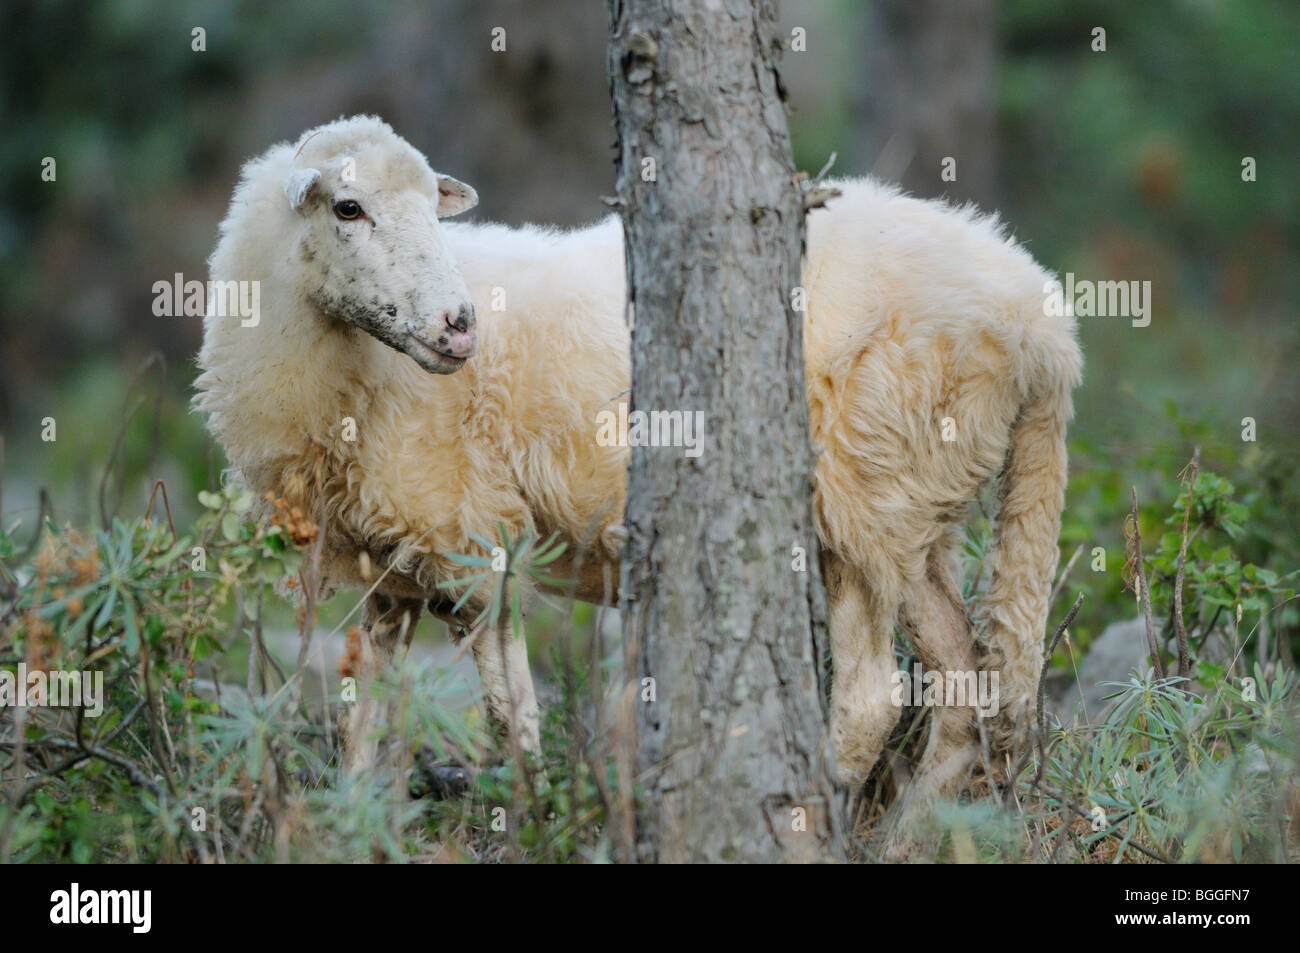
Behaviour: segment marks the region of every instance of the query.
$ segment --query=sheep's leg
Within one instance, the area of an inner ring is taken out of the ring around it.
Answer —
[[[855,790],[865,783],[902,712],[893,702],[890,676],[896,669],[893,634],[894,608],[881,605],[860,573],[833,557],[824,561],[830,606],[829,621],[833,667],[831,718],[831,731],[837,757],[839,780]]]
[[[485,629],[474,637],[473,647],[475,659],[484,691],[489,718],[507,732],[516,736],[523,750],[535,753],[540,750],[539,725],[539,709],[529,668],[526,643],[522,634],[516,635],[503,626],[495,630]]]
[[[391,745],[386,744],[381,752],[380,736],[391,721],[392,704],[374,697],[375,682],[381,673],[390,666],[399,652],[403,655],[408,647],[423,606],[421,601],[374,594],[368,599],[364,623],[358,627],[356,643],[348,646],[352,656],[352,673],[356,681],[356,700],[351,702],[340,717],[341,759],[344,772],[352,777],[374,769],[388,770],[395,767]]]
[[[888,860],[904,860],[911,854],[910,833],[936,798],[955,796],[964,784],[979,753],[976,705],[990,701],[976,697],[955,700],[971,701],[971,705],[940,704],[933,708],[928,740],[918,766],[902,796],[896,826],[885,851]],[[945,686],[961,680],[964,689],[970,687],[966,675],[977,671],[977,651],[973,624],[950,572],[941,543],[930,552],[925,579],[917,585],[903,607],[901,620],[925,669],[942,673]],[[951,702],[955,699],[943,697],[940,702]]]

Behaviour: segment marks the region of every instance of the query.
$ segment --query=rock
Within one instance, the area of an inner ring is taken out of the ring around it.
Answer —
[[[1079,665],[1077,683],[1071,670],[1068,684],[1054,704],[1049,700],[1048,707],[1067,725],[1077,716],[1081,722],[1098,722],[1115,701],[1105,699],[1119,690],[1106,682],[1127,682],[1134,668],[1143,673],[1152,670],[1147,658],[1149,653],[1144,619],[1138,618],[1110,624],[1092,643]]]

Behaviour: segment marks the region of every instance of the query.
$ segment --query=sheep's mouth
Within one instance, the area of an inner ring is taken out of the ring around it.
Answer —
[[[413,359],[425,370],[431,373],[444,374],[453,373],[463,367],[472,353],[459,356],[437,349],[429,342],[413,332],[408,332],[405,336],[402,351]]]

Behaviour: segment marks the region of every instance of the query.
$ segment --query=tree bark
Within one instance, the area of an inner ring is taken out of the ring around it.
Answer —
[[[639,781],[644,785],[636,848],[642,861],[685,862],[817,860],[844,856],[843,797],[835,790],[823,684],[827,651],[824,593],[817,566],[801,317],[791,306],[803,252],[804,214],[778,82],[775,4],[767,0],[725,0],[712,4],[675,0],[611,0],[609,63],[619,147],[618,196],[624,211],[633,359],[630,411],[703,412],[704,439],[699,456],[687,456],[681,447],[633,447],[630,469],[621,588],[628,650],[638,682]]]

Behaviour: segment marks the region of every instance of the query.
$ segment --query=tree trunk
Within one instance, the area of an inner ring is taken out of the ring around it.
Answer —
[[[639,859],[658,862],[815,860],[843,856],[842,800],[835,790],[822,681],[826,660],[825,599],[817,567],[801,316],[791,305],[800,278],[804,215],[778,83],[775,5],[767,0],[728,0],[711,5],[667,0],[610,0],[612,22],[609,62],[619,149],[618,192],[624,211],[633,359],[630,411],[682,411],[687,420],[702,414],[704,440],[698,457],[669,446],[633,447],[629,477],[622,593],[628,651],[638,675],[639,778],[645,787],[637,837]]]
[[[928,197],[946,196],[956,202],[973,201],[986,205],[996,204],[997,156],[994,98],[997,8],[993,0],[876,0],[862,7],[862,82],[858,84],[859,150],[878,177],[896,182],[912,194]]]

